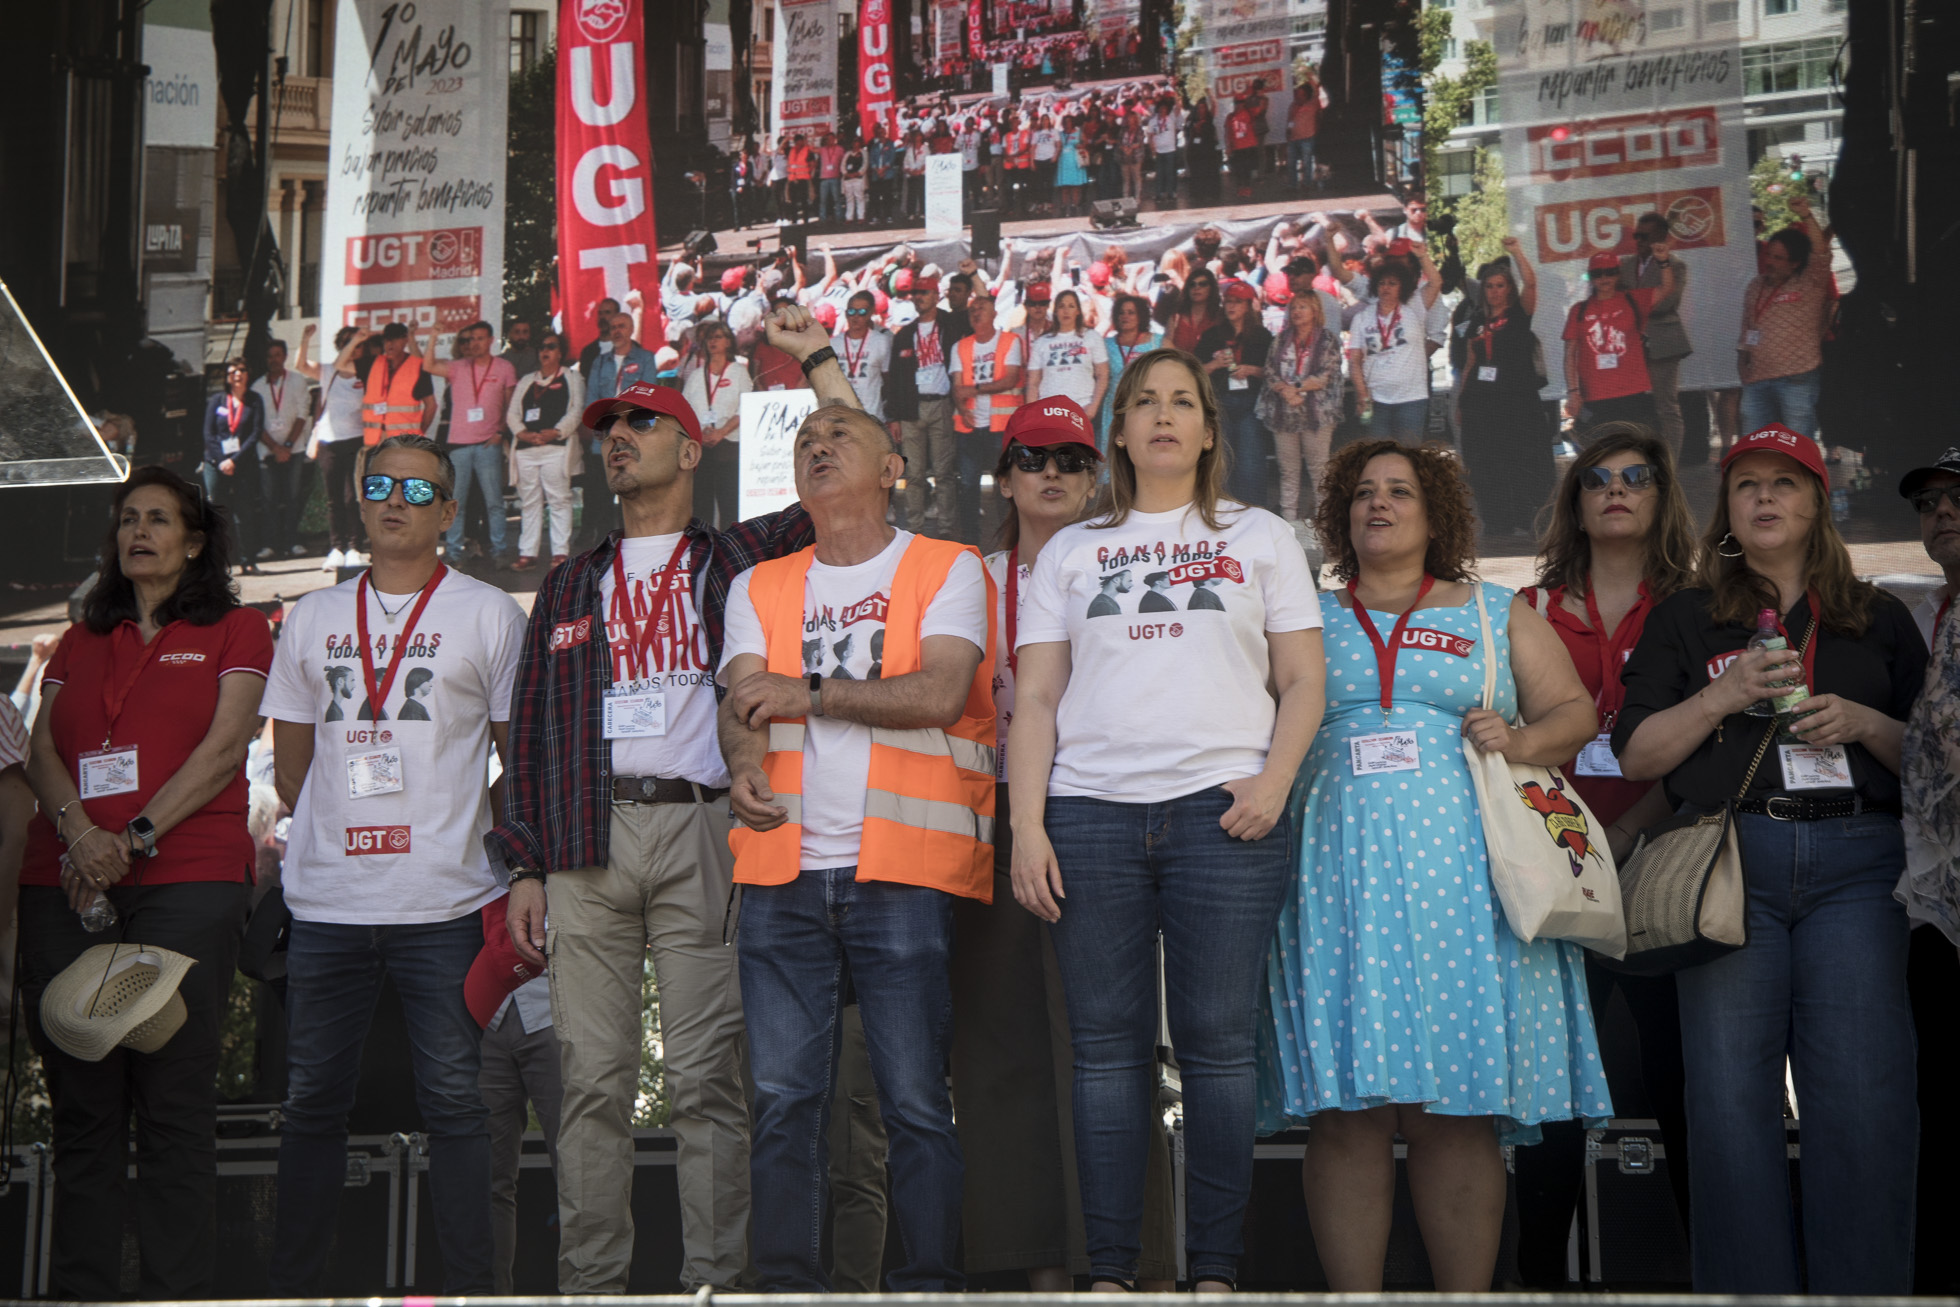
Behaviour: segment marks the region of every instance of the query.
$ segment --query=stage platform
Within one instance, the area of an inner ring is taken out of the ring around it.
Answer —
[[[438,1307],[449,1304],[497,1307],[705,1307],[835,1307],[953,1307],[960,1304],[983,1304],[987,1307],[1079,1307],[1088,1295],[1011,1293],[959,1294],[803,1295],[712,1294],[707,1289],[693,1295],[639,1296],[425,1296],[259,1300],[268,1307]],[[1257,1307],[1312,1303],[1318,1307],[1520,1307],[1809,1307],[1921,1307],[1960,1299],[1925,1297],[1779,1296],[1732,1296],[1680,1294],[1458,1294],[1393,1292],[1377,1294],[1238,1293],[1225,1300]],[[1193,1294],[1129,1294],[1120,1300],[1141,1307],[1190,1307]],[[198,1307],[224,1300],[185,1300],[156,1304],[160,1307]],[[0,1306],[23,1301],[0,1299]]]

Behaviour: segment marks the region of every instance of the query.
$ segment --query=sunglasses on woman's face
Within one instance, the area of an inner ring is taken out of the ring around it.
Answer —
[[[1654,469],[1646,464],[1634,464],[1617,470],[1603,466],[1588,467],[1580,473],[1580,485],[1586,491],[1603,492],[1611,487],[1616,476],[1629,491],[1639,491],[1651,488],[1655,483]]]
[[[382,474],[372,474],[365,477],[363,483],[363,496],[367,501],[382,502],[388,500],[397,484],[401,486],[404,500],[411,505],[426,506],[444,497],[445,493],[438,484],[428,479],[416,477],[399,478]]]
[[[863,308],[848,308],[845,315],[853,317],[869,315],[870,310]]]
[[[1091,470],[1096,460],[1093,454],[1072,449],[1050,447],[1032,448],[1017,443],[1010,451],[1013,466],[1024,473],[1037,474],[1042,472],[1052,457],[1060,474],[1069,475]]]

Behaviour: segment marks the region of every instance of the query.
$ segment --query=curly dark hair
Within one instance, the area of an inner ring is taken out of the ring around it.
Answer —
[[[1358,561],[1349,533],[1349,509],[1368,462],[1381,455],[1394,454],[1407,458],[1415,472],[1433,536],[1425,557],[1425,569],[1441,581],[1474,581],[1476,526],[1470,488],[1452,451],[1435,444],[1412,446],[1385,439],[1352,443],[1335,454],[1327,466],[1315,525],[1336,578],[1344,582],[1358,576]]]
[[[120,570],[119,524],[127,500],[138,489],[152,485],[172,492],[187,530],[202,538],[196,554],[187,564],[176,591],[156,609],[151,618],[159,627],[181,619],[197,626],[212,626],[241,603],[230,574],[234,534],[227,509],[211,503],[198,485],[159,465],[137,467],[115,493],[108,527],[99,556],[98,579],[82,603],[82,622],[93,632],[107,635],[125,620],[139,620],[141,616],[133,584]]]

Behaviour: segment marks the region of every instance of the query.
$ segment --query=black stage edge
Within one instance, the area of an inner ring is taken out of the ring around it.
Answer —
[[[472,1307],[640,1307],[705,1307],[710,1302],[735,1307],[847,1307],[856,1303],[884,1307],[946,1307],[967,1303],[989,1307],[1080,1307],[1086,1295],[1025,1293],[833,1295],[797,1294],[712,1294],[705,1289],[694,1295],[630,1296],[420,1296],[258,1300],[269,1307],[412,1307],[468,1304]],[[1914,1307],[1960,1299],[1921,1297],[1794,1296],[1738,1296],[1674,1294],[1452,1294],[1411,1292],[1374,1294],[1279,1294],[1239,1293],[1226,1300],[1242,1304],[1312,1304],[1330,1307],[1447,1307],[1473,1304],[1478,1307],[1599,1307]],[[1144,1307],[1191,1307],[1193,1294],[1130,1294],[1122,1300]],[[157,1303],[155,1307],[217,1307],[237,1300],[185,1300]],[[25,1300],[0,1300],[0,1307],[10,1307]]]

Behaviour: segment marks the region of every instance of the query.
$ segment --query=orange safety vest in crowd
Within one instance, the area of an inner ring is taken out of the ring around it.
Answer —
[[[788,178],[792,181],[806,181],[812,179],[814,162],[814,152],[808,147],[798,147],[791,150],[788,156]]]
[[[989,624],[986,649],[976,669],[960,720],[949,728],[873,728],[857,879],[918,885],[985,902],[992,902],[996,733],[992,691],[995,589],[987,578]],[[777,885],[792,882],[800,873],[805,717],[771,719],[763,767],[776,801],[789,811],[784,824],[760,833],[737,824],[729,836],[736,884]],[[919,536],[909,543],[894,574],[886,617],[882,676],[889,678],[920,670],[922,617],[961,554],[978,551],[951,541]],[[748,593],[765,627],[769,671],[804,681],[802,645],[806,578],[815,547],[755,565]]]
[[[1006,167],[1016,169],[1032,168],[1032,133],[1025,129],[1019,129],[1007,134],[1005,149],[1006,155]]]
[[[1018,386],[989,395],[977,395],[974,402],[977,411],[990,413],[989,429],[996,432],[1003,431],[1009,419],[1022,402],[1022,389]],[[974,357],[975,337],[969,335],[962,338],[956,347],[957,384],[974,385],[975,362]],[[998,361],[1002,353],[1016,338],[1016,334],[996,329],[995,337],[996,374],[988,380],[998,380]],[[960,409],[955,408],[955,426],[962,432],[974,430]],[[1022,367],[1026,367],[1025,351]]]
[[[419,357],[408,353],[390,379],[385,356],[377,357],[370,366],[363,405],[363,442],[370,448],[393,435],[422,435],[423,403],[414,394],[415,387],[423,372]]]

